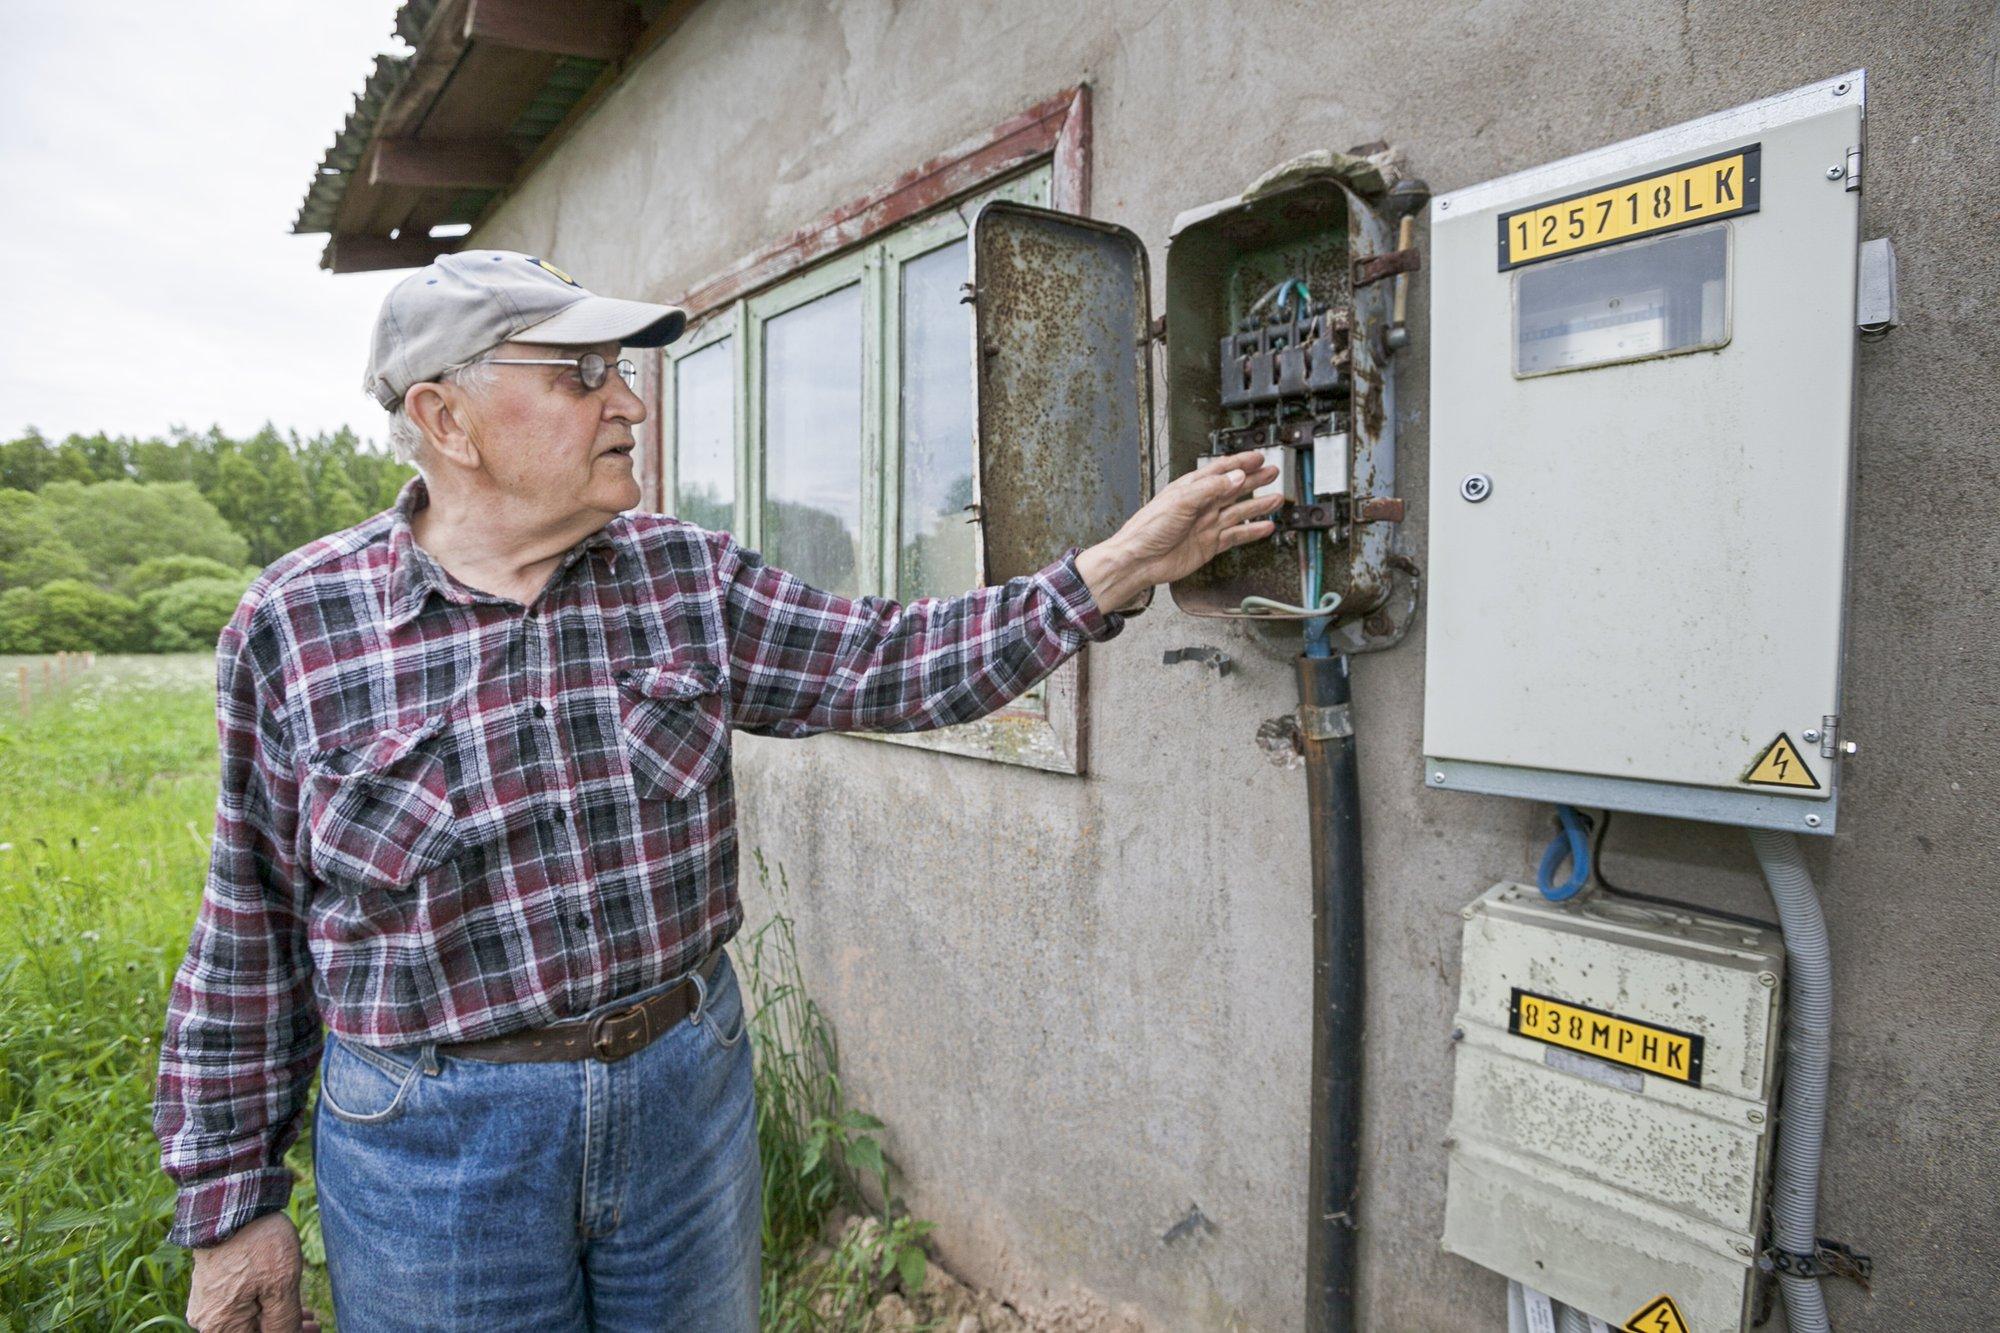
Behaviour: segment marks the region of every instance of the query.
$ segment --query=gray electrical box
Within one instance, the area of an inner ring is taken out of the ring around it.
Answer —
[[[1757,1276],[1754,1266],[1767,1188],[1785,970],[1779,933],[1699,914],[1591,896],[1563,903],[1547,902],[1533,886],[1502,883],[1465,909],[1444,1248],[1618,1327],[1664,1299],[1685,1327],[1710,1333],[1746,1327]]]
[[[1858,71],[1737,109],[1436,198],[1432,205],[1432,411],[1425,781],[1426,785],[1821,834],[1834,831],[1841,751],[1840,693],[1855,377],[1857,256],[1865,76]]]

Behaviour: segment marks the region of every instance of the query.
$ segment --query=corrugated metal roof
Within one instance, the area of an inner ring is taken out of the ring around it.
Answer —
[[[294,234],[329,233],[353,172],[357,171],[381,113],[408,75],[415,58],[380,54],[343,125],[317,169],[292,228]],[[411,4],[431,2],[427,0],[411,0]]]
[[[406,0],[394,19],[394,32],[400,41],[412,48],[419,46],[435,13],[439,0]]]
[[[346,120],[316,171],[291,230],[295,234],[330,233],[385,114],[417,65],[417,55],[379,55]],[[610,62],[565,56],[556,61],[533,100],[506,131],[505,136],[525,159],[559,124],[602,74]],[[443,0],[406,0],[394,19],[395,36],[415,51],[433,36],[431,29]],[[447,222],[473,223],[500,192],[489,188],[456,191],[444,216]]]

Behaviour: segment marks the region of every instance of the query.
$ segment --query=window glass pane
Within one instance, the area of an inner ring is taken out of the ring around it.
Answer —
[[[675,437],[677,452],[677,517],[706,528],[727,529],[734,525],[735,466],[731,340],[727,338],[675,361]]]
[[[1727,300],[1728,224],[1719,224],[1518,269],[1515,274],[1515,374],[1524,377],[1720,347],[1730,340]]]
[[[822,589],[846,596],[857,596],[861,532],[862,352],[860,287],[851,285],[769,319],[764,326],[764,549],[770,561]]]
[[[977,585],[975,531],[965,510],[973,501],[971,312],[960,300],[967,270],[966,244],[962,239],[902,264],[901,385],[902,485],[899,596],[906,601],[920,596],[954,596]]]

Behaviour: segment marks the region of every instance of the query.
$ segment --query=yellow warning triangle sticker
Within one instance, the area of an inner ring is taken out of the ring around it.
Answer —
[[[1663,1294],[1632,1315],[1622,1326],[1624,1333],[1691,1333],[1689,1326],[1671,1297]]]
[[[1820,784],[1787,734],[1781,733],[1760,755],[1742,781],[1748,784],[1819,790]]]

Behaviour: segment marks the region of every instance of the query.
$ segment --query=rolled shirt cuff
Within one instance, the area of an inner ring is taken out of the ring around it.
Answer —
[[[1078,568],[1081,547],[1073,546],[1042,571],[1041,579],[1057,609],[1058,616],[1091,641],[1102,641],[1115,636],[1123,629],[1125,614],[1105,611],[1098,606]]]
[[[286,1208],[293,1186],[293,1173],[284,1166],[237,1172],[183,1186],[177,1195],[173,1222],[168,1238],[171,1243],[189,1247],[209,1246],[220,1242],[256,1217]]]

